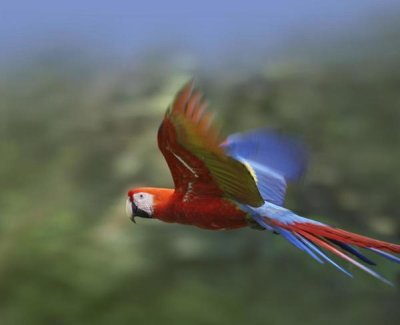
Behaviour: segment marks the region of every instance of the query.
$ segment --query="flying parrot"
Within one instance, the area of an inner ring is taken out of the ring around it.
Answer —
[[[195,89],[192,81],[186,84],[177,94],[172,104],[167,110],[158,132],[158,145],[170,169],[175,189],[146,187],[136,188],[129,190],[126,205],[126,212],[133,222],[137,217],[158,219],[165,222],[191,225],[210,230],[227,230],[248,227],[264,229],[281,236],[295,246],[309,255],[321,264],[327,262],[346,274],[352,276],[350,272],[338,264],[325,253],[329,252],[345,260],[387,284],[392,284],[369,266],[376,264],[356,248],[361,248],[375,253],[396,263],[400,263],[400,258],[390,253],[400,254],[400,245],[390,243],[370,238],[330,226],[324,223],[300,216],[283,207],[287,183],[298,180],[304,172],[307,162],[307,151],[301,143],[271,130],[258,130],[245,133],[231,135],[222,140],[212,122],[212,115],[206,111],[206,105],[200,92]]]

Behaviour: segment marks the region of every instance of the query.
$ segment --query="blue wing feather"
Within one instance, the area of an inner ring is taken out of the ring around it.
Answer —
[[[281,135],[274,131],[264,129],[241,134],[236,134],[229,136],[222,146],[227,153],[234,158],[242,162],[251,166],[255,174],[257,185],[264,200],[279,205],[283,205],[287,186],[287,180],[292,181],[299,179],[304,172],[307,164],[307,151],[303,145],[291,138]]]
[[[255,173],[256,178],[256,182],[261,195],[264,200],[278,205],[283,205],[286,191],[287,183],[283,176],[265,166],[259,164],[252,161],[241,158],[236,158],[239,160],[250,165]]]
[[[261,129],[244,133],[240,133],[229,136],[223,146],[231,156],[239,156],[243,158],[257,163],[266,166],[275,171],[289,181],[296,181],[303,175],[306,169],[308,161],[308,151],[304,144],[290,137],[285,136],[274,130],[266,129]]]

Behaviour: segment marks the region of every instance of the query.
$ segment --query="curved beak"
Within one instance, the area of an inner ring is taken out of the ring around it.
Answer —
[[[126,202],[126,208],[125,206],[126,214],[129,218],[130,218],[132,222],[136,223],[135,218],[135,210],[137,210],[137,209],[136,205],[132,202],[130,198],[128,198]]]
[[[146,212],[146,211],[139,209],[137,205],[135,204],[131,198],[128,198],[126,202],[126,208],[125,206],[127,216],[131,219],[132,222],[136,223],[135,219],[136,215],[137,217],[146,218],[151,218],[153,217]]]

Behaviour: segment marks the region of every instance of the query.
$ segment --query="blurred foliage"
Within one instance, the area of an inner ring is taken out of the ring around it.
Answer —
[[[172,186],[169,172],[156,144],[156,132],[164,111],[176,91],[189,76],[188,71],[199,77],[199,82],[227,133],[259,127],[274,127],[303,138],[309,144],[312,154],[309,172],[302,183],[290,188],[287,205],[305,216],[314,216],[328,223],[400,243],[400,222],[397,202],[400,192],[400,91],[400,61],[380,59],[375,52],[368,60],[344,59],[339,62],[316,61],[305,64],[294,61],[265,65],[260,71],[236,74],[231,71],[213,71],[193,68],[183,70],[157,55],[147,57],[133,66],[108,68],[85,60],[48,57],[21,68],[13,75],[9,73],[0,82],[0,324],[7,324],[319,324],[394,324],[400,316],[400,295],[398,289],[389,288],[356,270],[353,281],[328,266],[319,265],[277,236],[248,229],[229,232],[209,232],[185,226],[164,224],[151,220],[141,220],[135,226],[125,217],[124,205],[126,189],[140,185]],[[382,260],[378,269],[400,285],[399,268]]]

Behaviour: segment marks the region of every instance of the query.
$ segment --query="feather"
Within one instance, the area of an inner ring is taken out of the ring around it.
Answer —
[[[371,251],[372,251],[396,263],[399,263],[400,265],[400,258],[397,257],[393,255],[378,249],[369,247],[371,248],[366,248],[369,249]]]
[[[344,269],[322,252],[321,248],[326,250],[339,257],[349,262],[365,272],[387,284],[391,285],[393,284],[380,274],[349,256],[345,252],[350,253],[362,261],[370,265],[376,264],[352,246],[353,245],[370,250],[396,263],[400,263],[400,258],[390,254],[388,252],[400,253],[400,245],[390,243],[363,236],[340,229],[334,228],[322,223],[306,218],[297,215],[291,211],[282,207],[266,202],[262,207],[256,208],[249,208],[252,212],[254,220],[266,229],[274,229],[283,235],[283,237],[298,248],[306,252],[315,259],[315,255],[309,254],[311,250],[346,274],[351,275],[348,271]],[[306,245],[308,249],[304,249]]]
[[[321,256],[327,261],[338,269],[342,272],[351,277],[352,277],[352,274],[350,272],[346,270],[335,262],[320,250],[317,246],[313,244],[305,238],[300,235],[296,233],[297,236],[308,246],[316,252]]]
[[[393,285],[393,284],[381,275],[375,271],[356,261],[344,253],[340,251],[331,245],[330,245],[325,241],[315,236],[310,234],[303,231],[299,231],[298,233],[313,242],[324,248],[325,248],[333,253],[338,256],[346,260],[362,270],[376,278],[389,285]]]
[[[252,172],[260,192],[264,200],[281,206],[284,202],[286,191],[287,183],[283,176],[274,171],[266,166],[261,165],[252,161],[243,158],[238,159],[245,164]]]
[[[306,169],[308,161],[308,151],[304,144],[293,138],[285,136],[274,130],[270,129],[261,129],[254,131],[230,135],[223,144],[225,150],[234,157],[239,157],[267,167],[272,170],[281,175],[286,179],[290,181],[296,181],[303,175]]]
[[[264,200],[279,205],[283,205],[288,181],[298,180],[304,172],[307,164],[308,155],[304,145],[294,139],[284,136],[273,130],[262,129],[241,134],[230,135],[222,145],[222,147],[229,155],[242,162],[250,169],[256,181],[257,185]]]
[[[347,244],[345,244],[339,241],[330,239],[329,241],[333,243],[341,248],[346,251],[350,253],[358,258],[362,261],[370,265],[376,265],[376,263],[369,259],[357,250],[349,245]]]
[[[221,141],[218,134],[218,130],[212,122],[212,115],[206,110],[207,105],[201,98],[200,92],[194,89],[193,81],[190,81],[180,90],[171,106],[167,111],[158,133],[158,141],[159,147],[165,158],[171,171],[176,190],[187,197],[197,195],[209,195],[226,198],[255,207],[262,205],[264,201],[260,193],[256,183],[249,169],[241,162],[227,155],[220,145]]]
[[[320,263],[323,264],[323,262],[319,257],[315,255],[313,250],[300,239],[296,236],[296,234],[282,228],[277,228],[277,231],[282,235],[290,242],[295,246],[300,249],[304,251]]]

